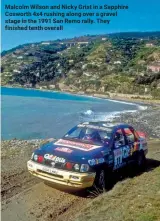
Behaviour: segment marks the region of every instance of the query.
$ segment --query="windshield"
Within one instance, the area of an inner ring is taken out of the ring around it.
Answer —
[[[85,126],[82,125],[75,128],[68,132],[64,137],[64,138],[71,139],[76,139],[89,143],[93,143],[98,144],[107,143],[109,140],[111,136],[111,132],[112,132],[111,128],[102,128],[94,126],[92,127],[91,125]]]

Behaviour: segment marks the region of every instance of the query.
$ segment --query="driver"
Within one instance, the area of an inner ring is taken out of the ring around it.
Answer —
[[[121,134],[118,132],[116,132],[115,136],[115,140],[118,141],[122,140],[121,139]]]
[[[101,140],[100,137],[99,133],[97,133],[99,132],[95,130],[90,128],[86,128],[85,135],[84,134],[83,140],[99,141]]]
[[[124,143],[124,139],[123,134],[117,131],[115,135],[115,142],[120,143],[122,145]]]

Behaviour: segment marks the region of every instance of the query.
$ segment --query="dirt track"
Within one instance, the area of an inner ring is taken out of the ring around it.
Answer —
[[[62,221],[73,220],[73,218],[76,214],[90,199],[85,197],[81,193],[79,197],[72,193],[67,193],[63,191],[56,189],[51,186],[46,185],[40,180],[36,178],[29,174],[26,168],[26,161],[30,158],[32,150],[41,142],[39,140],[35,146],[35,142],[19,141],[6,141],[2,142],[2,189],[1,193],[2,197],[2,220],[7,221],[20,221],[41,220],[45,220],[49,221],[51,220]],[[23,145],[25,147],[22,149]]]
[[[50,186],[46,185],[40,180],[34,177],[27,172],[26,165],[27,160],[29,159],[32,151],[35,147],[39,145],[40,141],[3,141],[2,144],[2,210],[2,220],[7,221],[28,221],[32,220],[55,221],[73,221],[78,212],[86,206],[86,204],[92,200],[91,198],[84,197],[81,194],[77,195],[58,190]],[[156,159],[157,155],[159,152],[160,142],[158,141],[156,142],[150,141],[149,148],[149,157],[155,159]]]
[[[3,206],[2,216],[2,220],[13,221],[23,220],[27,221],[34,220],[69,220],[74,217],[72,215],[76,214],[76,213],[87,200],[79,197],[59,191],[45,185],[41,182],[37,184],[32,186],[32,187],[20,192],[20,193],[10,198],[9,203]]]

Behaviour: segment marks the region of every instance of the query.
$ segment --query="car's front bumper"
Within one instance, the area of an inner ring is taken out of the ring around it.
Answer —
[[[30,161],[27,162],[27,166],[30,173],[35,176],[47,181],[55,183],[80,189],[84,189],[85,188],[90,187],[93,185],[96,173],[80,173],[69,171],[62,170],[54,168],[51,168],[34,162],[30,160]]]

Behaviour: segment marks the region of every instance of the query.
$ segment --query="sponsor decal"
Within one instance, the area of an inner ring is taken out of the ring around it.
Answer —
[[[123,155],[122,148],[120,149],[114,150],[114,169],[118,168],[122,166],[122,157]]]
[[[122,154],[122,149],[120,148],[121,149],[114,150],[114,156],[121,156]]]
[[[75,149],[78,149],[86,151],[90,151],[94,149],[100,148],[102,146],[93,145],[84,143],[76,142],[73,141],[60,139],[61,140],[59,140],[54,144],[59,145],[60,145],[68,147],[71,147]]]
[[[56,157],[57,156],[55,156],[51,154],[45,154],[44,157],[45,159],[54,161]]]
[[[94,166],[92,165],[96,165],[96,163],[95,159],[91,159],[93,160],[88,160],[89,165]]]
[[[65,159],[60,157],[56,157],[55,162],[64,163],[67,161]]]
[[[72,153],[74,151],[66,147],[57,147],[55,150],[62,152],[68,153]]]
[[[97,158],[99,159],[94,159],[88,160],[89,165],[93,166],[96,165],[103,163],[104,163],[105,159],[104,161],[104,158]]]
[[[98,163],[103,163],[104,162],[104,158],[99,158],[98,161]]]
[[[112,164],[114,160],[113,159],[113,155],[109,155],[108,158],[108,163],[111,164]]]
[[[51,154],[45,154],[44,157],[45,159],[53,161],[56,163],[65,163],[66,161],[64,158],[58,157]]]
[[[101,151],[102,155],[105,156],[109,154],[110,153],[110,149],[106,149],[108,150]]]
[[[124,148],[123,146],[123,158],[126,158],[130,156],[130,147],[129,146],[125,146]]]
[[[121,167],[125,165],[127,165],[125,164],[127,163],[122,160],[125,159],[129,157],[133,152],[133,148],[129,146],[125,146],[116,150],[114,150],[114,169],[120,168]]]
[[[55,167],[55,162],[53,162],[55,161],[51,162],[52,167]]]

